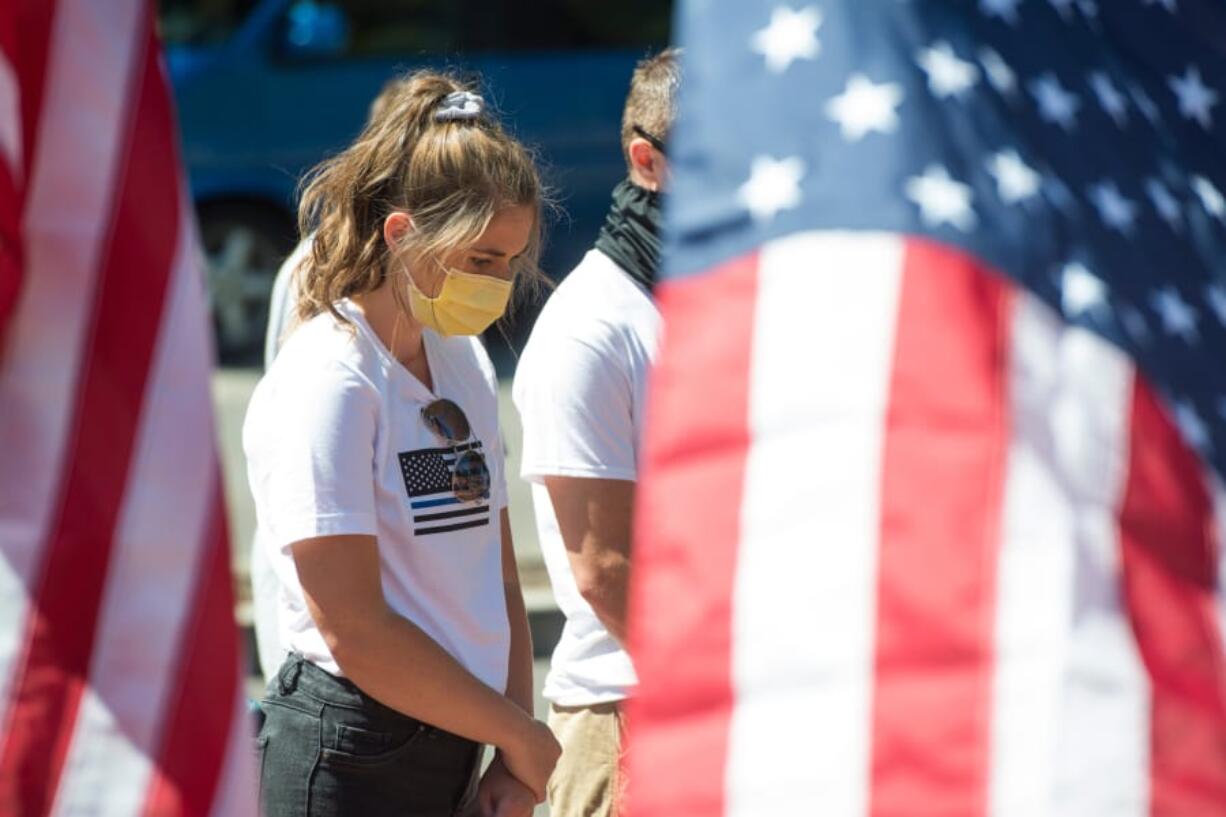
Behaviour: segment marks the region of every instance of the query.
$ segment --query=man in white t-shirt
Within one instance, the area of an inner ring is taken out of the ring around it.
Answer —
[[[660,316],[650,296],[660,252],[660,192],[669,175],[663,147],[674,118],[674,98],[679,79],[678,52],[670,49],[637,65],[623,115],[622,144],[630,173],[614,190],[612,206],[595,246],[554,292],[536,323],[517,370],[512,393],[524,426],[522,476],[531,482],[539,537],[553,589],[566,623],[552,660],[543,695],[551,701],[550,724],[564,749],[548,789],[553,817],[616,815],[623,785],[620,766],[622,720],[620,705],[637,683],[625,645],[631,521],[648,372],[656,350]]]

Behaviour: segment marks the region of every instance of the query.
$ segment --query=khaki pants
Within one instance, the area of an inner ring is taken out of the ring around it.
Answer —
[[[622,762],[624,723],[618,702],[581,707],[551,706],[548,723],[564,750],[548,785],[548,799],[552,817],[617,817],[625,786]]]

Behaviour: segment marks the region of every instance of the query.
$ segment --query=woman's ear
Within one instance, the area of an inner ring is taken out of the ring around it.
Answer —
[[[408,213],[401,211],[391,213],[386,217],[383,227],[383,235],[388,248],[393,251],[397,250],[403,243],[405,238],[413,229],[412,217]]]

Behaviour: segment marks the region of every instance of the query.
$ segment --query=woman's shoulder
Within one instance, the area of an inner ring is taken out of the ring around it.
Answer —
[[[383,377],[378,360],[364,349],[360,338],[352,327],[341,324],[331,315],[321,314],[312,318],[297,328],[287,340],[261,381],[264,401],[284,405],[328,399],[341,395],[362,399],[361,394],[377,399]]]
[[[350,413],[377,414],[382,400],[378,382],[362,364],[360,345],[331,316],[319,315],[301,325],[286,342],[258,384],[248,407],[243,436],[258,433],[270,440],[281,439],[290,423],[307,423],[310,419]]]
[[[292,332],[274,361],[273,368],[296,370],[318,371],[322,369],[352,369],[371,379],[381,367],[379,357],[370,349],[356,326],[351,323],[344,323],[328,312],[324,312],[309,319]]]

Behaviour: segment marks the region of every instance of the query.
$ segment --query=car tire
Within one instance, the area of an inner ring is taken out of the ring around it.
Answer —
[[[268,319],[270,296],[277,269],[293,248],[295,237],[293,221],[289,214],[265,205],[241,202],[237,203],[212,203],[201,205],[198,210],[203,248],[207,260],[209,301],[219,360],[224,365],[256,365],[260,361]]]

